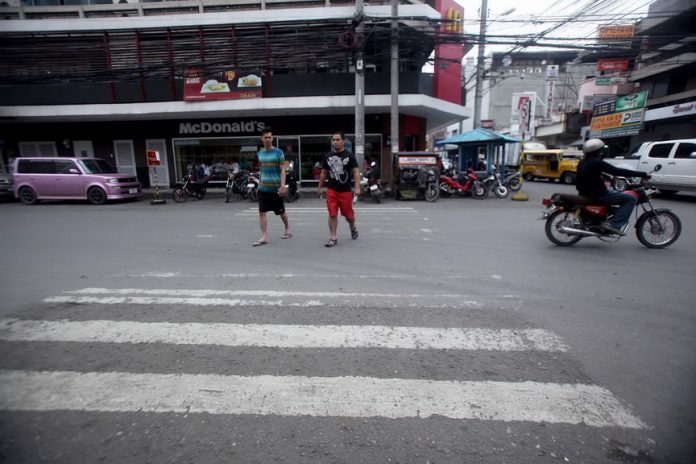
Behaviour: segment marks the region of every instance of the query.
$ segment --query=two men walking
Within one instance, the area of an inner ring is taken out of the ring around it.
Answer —
[[[359,235],[355,220],[355,213],[353,207],[353,189],[356,195],[360,195],[360,174],[355,156],[345,149],[345,136],[342,131],[332,133],[332,150],[323,161],[317,190],[320,195],[326,192],[326,203],[328,212],[329,240],[325,243],[325,247],[334,247],[337,243],[338,213],[344,216],[350,228],[351,237],[354,241]],[[267,212],[272,211],[281,218],[284,225],[283,240],[292,237],[283,198],[286,194],[285,179],[286,174],[284,154],[279,148],[273,147],[273,137],[271,128],[262,130],[261,139],[264,148],[257,153],[260,166],[260,180],[258,190],[259,212],[259,222],[262,236],[252,244],[256,247],[268,244],[267,227]]]

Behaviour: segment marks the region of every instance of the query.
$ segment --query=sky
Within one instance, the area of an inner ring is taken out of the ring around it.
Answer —
[[[635,19],[646,15],[651,0],[488,0],[488,20],[487,35],[503,34],[538,33],[553,26],[574,13],[584,12],[584,15],[571,23],[567,24],[548,34],[548,37],[567,38],[595,38],[598,25],[605,24],[635,22]],[[464,7],[464,32],[468,34],[478,34],[480,25],[479,18],[481,0],[455,0]],[[500,52],[509,50],[512,45],[486,45],[486,55],[493,51]],[[477,52],[476,47],[467,56],[476,56]],[[509,12],[513,7],[515,11]]]

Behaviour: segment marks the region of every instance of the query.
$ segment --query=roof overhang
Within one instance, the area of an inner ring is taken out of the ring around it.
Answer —
[[[350,95],[342,96],[326,96],[246,99],[238,100],[222,100],[199,102],[168,102],[116,104],[66,105],[22,106],[0,107],[0,122],[58,122],[73,121],[78,122],[103,121],[191,119],[212,118],[317,115],[334,115],[355,114],[355,97]],[[432,97],[420,94],[401,94],[399,98],[399,113],[425,118],[428,129],[469,118],[471,109]],[[365,114],[380,114],[389,113],[391,108],[391,97],[388,93],[381,95],[369,95],[365,97]]]

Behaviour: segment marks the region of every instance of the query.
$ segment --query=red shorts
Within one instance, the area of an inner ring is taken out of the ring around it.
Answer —
[[[338,216],[338,211],[340,210],[342,216],[349,220],[354,219],[353,200],[353,192],[344,192],[331,189],[326,190],[327,195],[326,199],[329,216],[334,217]]]

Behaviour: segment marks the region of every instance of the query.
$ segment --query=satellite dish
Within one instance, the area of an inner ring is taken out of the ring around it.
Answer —
[[[502,62],[503,66],[508,67],[512,64],[512,59],[510,55],[505,55],[502,60]]]

